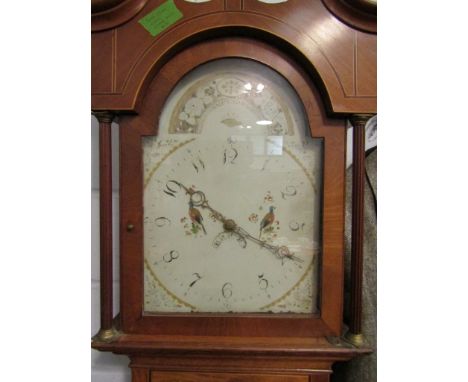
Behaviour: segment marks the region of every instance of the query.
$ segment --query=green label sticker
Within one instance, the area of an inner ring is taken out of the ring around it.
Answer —
[[[158,7],[139,20],[139,22],[153,37],[159,34],[173,24],[183,17],[183,15],[180,11],[175,5],[173,0],[168,0],[162,4]]]

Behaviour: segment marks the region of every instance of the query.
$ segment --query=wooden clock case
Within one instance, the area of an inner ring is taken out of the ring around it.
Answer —
[[[159,0],[126,0],[100,3],[93,14],[92,55],[92,108],[100,123],[101,249],[101,330],[93,339],[92,348],[130,356],[133,382],[205,381],[288,382],[303,381],[320,382],[329,381],[332,363],[370,352],[367,348],[352,345],[342,339],[344,261],[343,255],[346,118],[352,116],[355,126],[355,164],[363,161],[363,132],[365,115],[376,111],[375,79],[375,35],[359,31],[335,18],[321,1],[293,0],[277,4],[269,4],[254,0],[217,0],[201,3],[173,0],[184,17],[153,38],[137,21],[164,1]],[[324,162],[322,220],[321,298],[319,315],[210,315],[206,314],[148,315],[143,314],[143,277],[142,136],[157,135],[159,114],[169,94],[180,78],[197,66],[210,61],[227,57],[247,58],[268,65],[289,81],[303,102],[313,137],[322,138],[324,143]],[[121,272],[120,314],[112,318],[112,223],[110,153],[110,124],[119,115],[120,145],[120,265]],[[362,239],[359,173],[363,168],[356,166],[356,173],[353,229],[356,249],[353,254],[355,287],[353,307],[354,318],[349,327],[359,336],[360,287]]]

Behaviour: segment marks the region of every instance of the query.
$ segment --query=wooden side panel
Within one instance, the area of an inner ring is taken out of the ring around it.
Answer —
[[[298,34],[304,35],[302,39],[307,45],[313,42],[317,43],[335,72],[340,82],[341,91],[347,96],[355,95],[355,89],[353,69],[354,53],[354,30],[344,24],[332,15],[325,7],[321,1],[311,1],[305,6],[299,7],[295,1],[290,1],[274,5],[260,2],[257,0],[245,0],[244,10],[256,12],[271,16],[282,21],[286,24],[297,30]],[[311,41],[307,44],[307,40]]]
[[[140,61],[147,52],[150,47],[157,43],[162,36],[168,33],[172,33],[174,29],[179,29],[181,24],[191,18],[195,18],[204,14],[223,10],[224,6],[224,0],[213,0],[202,3],[191,3],[181,0],[175,0],[174,3],[183,15],[183,18],[170,27],[162,34],[154,37],[137,22],[137,21],[167,0],[150,0],[139,14],[132,21],[121,26],[118,30],[118,37],[116,43],[116,57],[118,64],[116,72],[116,91],[120,93],[124,90],[131,72],[134,68],[135,64]]]
[[[310,378],[309,382],[329,382],[330,380],[330,375],[328,374],[324,374],[320,375],[311,375]]]
[[[309,380],[308,376],[304,375],[305,376],[277,375],[246,374],[222,373],[199,373],[177,372],[163,372],[155,371],[151,373],[151,382],[231,382],[308,382]]]
[[[377,42],[376,37],[377,36],[363,33],[357,33],[356,40],[356,87],[358,96],[362,96],[377,95],[377,84],[376,80],[377,76]]]
[[[141,25],[133,23],[128,23],[117,29],[118,32],[116,42],[116,59],[118,64],[116,70],[116,91],[120,94],[125,86],[128,75],[134,65],[144,53],[145,49],[149,46],[154,39],[147,30],[144,29]],[[139,15],[140,18],[149,13],[146,7]]]
[[[92,56],[91,65],[91,86],[92,94],[107,93],[112,93],[113,89],[112,85],[113,79],[113,31],[108,31],[104,32],[91,34],[91,52]]]
[[[150,370],[146,368],[132,367],[132,382],[150,382]]]
[[[235,10],[241,10],[243,6],[243,0],[226,0],[225,3],[225,9],[228,10],[232,11]]]
[[[235,31],[248,32],[251,37],[273,41],[281,45],[284,40],[299,51],[316,69],[326,92],[330,98],[329,111],[340,113],[376,113],[376,55],[376,35],[363,33],[348,26],[331,14],[320,0],[298,0],[277,4],[268,4],[253,0],[213,0],[202,3],[192,3],[181,0],[173,0],[183,17],[160,34],[154,37],[139,24],[138,20],[163,3],[164,0],[149,0],[143,9],[126,23],[112,30],[98,33],[93,36],[93,87],[92,106],[94,110],[138,111],[140,99],[150,79],[166,60],[178,51],[202,38],[212,38],[228,27]]]
[[[207,376],[201,381],[220,382],[208,378],[225,374],[229,377],[234,376],[256,376],[270,379],[253,380],[257,382],[329,382],[333,362],[346,361],[361,355],[369,354],[371,350],[367,348],[355,348],[340,341],[334,345],[324,339],[300,337],[296,338],[228,337],[170,336],[134,336],[124,334],[115,342],[93,342],[93,348],[103,351],[111,351],[118,354],[129,354],[132,373],[132,382],[166,382],[162,377],[173,377],[175,381],[187,382],[187,376],[193,377],[195,382],[199,382],[198,375]],[[250,379],[242,379],[241,382],[248,382]]]
[[[239,356],[232,357],[218,353],[210,355],[189,355],[185,351],[181,354],[168,356],[167,353],[147,356],[131,356],[131,369],[145,369],[150,370],[151,382],[225,382],[328,382],[331,374],[331,366],[335,357],[318,356],[314,357],[302,357],[298,355],[275,357],[270,357],[266,355],[260,356],[247,352]]]

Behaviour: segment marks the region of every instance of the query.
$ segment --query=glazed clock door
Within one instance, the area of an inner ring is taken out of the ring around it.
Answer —
[[[204,312],[209,313],[317,313],[321,221],[320,216],[322,177],[321,169],[322,141],[311,138],[302,104],[291,85],[276,72],[264,65],[245,59],[227,58],[202,65],[185,76],[172,91],[160,114],[158,135],[143,138],[144,187],[143,198],[144,222],[144,311],[148,313]]]
[[[305,72],[276,50],[265,44],[241,38],[205,42],[182,51],[159,70],[148,87],[138,115],[123,117],[121,121],[121,179],[122,323],[126,333],[225,335],[332,335],[341,331],[342,269],[341,252],[343,214],[333,206],[342,206],[344,165],[344,122],[327,120],[317,91]]]

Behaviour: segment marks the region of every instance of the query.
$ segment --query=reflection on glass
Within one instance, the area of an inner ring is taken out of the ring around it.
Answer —
[[[144,200],[145,312],[246,312],[269,313],[317,313],[318,271],[320,248],[321,153],[321,141],[311,138],[301,102],[287,81],[268,67],[246,59],[223,59],[201,66],[182,79],[171,93],[160,116],[158,136],[144,137],[143,142],[144,168]]]
[[[289,0],[257,0],[264,3],[273,4],[282,3],[287,1]]]

